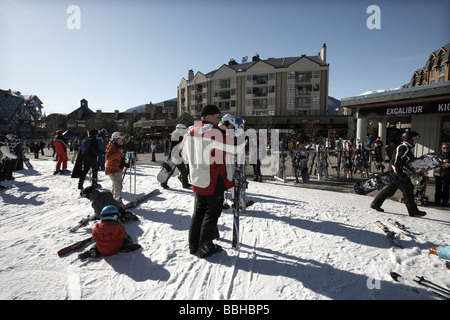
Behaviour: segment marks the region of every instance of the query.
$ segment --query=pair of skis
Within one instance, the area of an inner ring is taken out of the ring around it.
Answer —
[[[238,146],[238,151],[235,155],[234,187],[233,212],[233,228],[232,245],[235,249],[239,249],[240,239],[240,233],[239,218],[241,212],[245,212],[246,204],[245,196],[245,192],[247,185],[245,174],[245,151]],[[227,114],[221,119],[224,121],[228,121],[234,126],[235,140],[239,133],[243,133],[244,124],[244,120],[229,114]]]
[[[384,224],[379,220],[376,221],[376,223],[377,227],[381,229],[393,246],[400,248],[404,248],[397,236],[399,232],[401,234],[413,238],[413,235],[409,232],[405,226],[397,221],[392,220],[394,219],[389,218],[388,220],[387,218],[388,223],[396,229],[398,233],[392,231],[389,227]]]

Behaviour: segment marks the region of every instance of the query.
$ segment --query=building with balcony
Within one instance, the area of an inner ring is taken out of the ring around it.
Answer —
[[[313,121],[323,129],[322,135],[327,135],[326,131],[331,129],[348,131],[348,116],[330,117],[327,112],[328,108],[329,66],[326,61],[326,45],[324,44],[319,54],[315,56],[303,55],[295,57],[273,58],[262,59],[256,54],[249,62],[245,56],[240,64],[233,59],[215,70],[205,73],[189,70],[187,79],[183,77],[177,89],[178,105],[178,114],[187,113],[195,119],[200,118],[200,113],[203,107],[208,104],[213,104],[219,107],[223,114],[228,113],[245,118],[247,126],[258,128],[274,128],[290,130],[300,129],[307,123]]]
[[[449,81],[449,63],[450,47],[450,43],[446,44],[446,45],[431,53],[430,54],[426,62],[424,67],[419,69],[414,72],[409,83],[403,87],[411,87],[442,82]]]

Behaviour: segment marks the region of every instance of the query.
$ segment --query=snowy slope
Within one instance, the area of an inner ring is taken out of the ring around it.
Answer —
[[[77,260],[78,251],[59,259],[56,253],[59,249],[89,236],[93,223],[71,234],[68,230],[82,218],[93,213],[88,200],[79,197],[76,178],[52,175],[56,162],[45,160],[33,160],[34,170],[23,170],[16,174],[16,187],[1,192],[0,249],[0,299],[169,299],[209,300],[274,299],[279,300],[306,299],[439,299],[424,290],[414,291],[412,286],[396,283],[389,276],[389,271],[395,271],[406,277],[422,276],[450,289],[450,272],[441,258],[427,254],[429,247],[450,243],[450,217],[448,211],[427,208],[428,215],[423,218],[411,218],[405,214],[404,204],[388,200],[384,206],[387,212],[383,214],[369,209],[371,197],[305,188],[299,185],[278,182],[250,183],[248,191],[249,197],[256,202],[241,219],[242,243],[238,252],[231,248],[232,226],[231,209],[225,210],[219,221],[220,243],[225,251],[202,260],[188,252],[187,237],[193,205],[193,191],[183,189],[176,177],[169,180],[172,190],[165,190],[133,211],[141,220],[126,224],[127,233],[144,248],[136,252],[85,260]],[[393,248],[374,223],[378,218],[384,222],[390,217],[407,225],[415,234],[415,239],[402,238],[405,249]],[[137,165],[137,193],[142,194],[160,186],[156,183],[157,166]],[[130,191],[130,179],[125,177],[124,200],[131,200],[134,196]],[[109,178],[100,173],[100,183],[105,187],[110,188]]]

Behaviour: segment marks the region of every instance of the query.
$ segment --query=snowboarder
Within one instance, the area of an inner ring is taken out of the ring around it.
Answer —
[[[101,211],[105,206],[109,205],[113,205],[118,209],[119,213],[119,220],[123,222],[128,221],[134,221],[138,220],[138,217],[132,213],[124,210],[119,202],[115,199],[110,191],[106,190],[99,190],[94,186],[90,186],[80,191],[80,196],[85,197],[92,202],[91,205],[94,210],[96,219],[100,219],[101,215]]]
[[[192,188],[195,194],[194,209],[189,231],[189,245],[190,253],[194,254],[199,250],[201,259],[202,258],[221,251],[221,246],[214,244],[212,240],[217,237],[217,223],[221,214],[225,190],[233,187],[234,161],[229,157],[225,151],[227,139],[225,139],[226,133],[218,127],[221,118],[220,109],[214,105],[207,105],[201,111],[202,121],[196,121],[193,128],[189,130],[183,142],[182,149],[183,158],[188,161],[190,170],[189,172]],[[233,146],[226,149],[234,149],[234,141],[230,141]],[[206,155],[207,159],[204,156],[205,150],[210,150]]]
[[[142,247],[138,244],[133,242],[130,236],[128,235],[124,226],[118,222],[119,213],[117,208],[111,204],[103,208],[101,212],[101,222],[95,226],[92,232],[92,237],[95,242],[95,245],[87,251],[79,255],[80,259],[91,257],[98,257],[99,255],[108,256],[112,255],[118,252],[127,252],[134,251]]]
[[[169,156],[168,160],[173,156],[177,157],[175,158],[180,158],[180,146],[186,132],[186,126],[183,124],[178,124],[174,130],[171,135],[171,142]],[[176,167],[179,171],[179,179],[181,182],[183,188],[190,188],[191,186],[188,181],[188,170],[186,165],[182,160]],[[166,181],[162,182],[161,185],[163,188],[168,189],[169,187],[167,183],[171,176],[170,174]]]
[[[414,156],[411,150],[415,145],[420,137],[420,134],[415,131],[407,131],[401,135],[403,142],[397,147],[391,162],[391,166],[397,177],[396,181],[389,184],[378,194],[371,204],[371,208],[381,212],[385,210],[380,207],[387,198],[393,196],[395,192],[399,189],[401,190],[408,213],[411,216],[423,216],[427,213],[419,210],[414,200],[414,187],[411,181],[410,177],[414,172],[407,163],[414,159]]]
[[[119,132],[114,132],[111,136],[111,140],[106,148],[106,158],[105,175],[108,175],[112,182],[112,186],[111,191],[113,196],[118,202],[122,203],[122,180],[123,168],[125,165],[125,159],[123,153],[123,135]]]
[[[448,204],[449,200],[450,175],[450,149],[449,151],[450,145],[446,142],[442,144],[441,149],[437,154],[442,157],[443,161],[442,167],[438,168],[434,171],[435,183],[436,183],[435,192],[435,201],[436,205],[440,205],[445,206]]]
[[[66,141],[63,136],[61,130],[56,131],[56,136],[52,143],[54,145],[57,156],[58,162],[57,160],[56,168],[54,172],[54,174],[63,174],[68,173],[67,166],[68,157],[67,155],[67,151],[70,147],[67,145]],[[61,164],[62,166],[62,171],[61,168]]]

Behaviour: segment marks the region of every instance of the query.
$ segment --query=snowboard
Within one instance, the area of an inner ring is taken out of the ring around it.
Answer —
[[[358,181],[354,185],[354,189],[357,194],[364,195],[376,190],[378,190],[391,183],[396,181],[398,179],[398,175],[393,171],[388,171],[381,174],[371,178]],[[441,165],[442,165],[442,159],[435,154],[426,154],[419,158],[417,158],[408,163],[415,173],[424,172],[431,170]]]
[[[161,183],[163,183],[167,181],[173,173],[176,167],[176,164],[172,161],[171,157],[169,160],[164,163],[163,164],[160,171],[157,176],[157,181]]]

